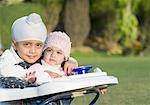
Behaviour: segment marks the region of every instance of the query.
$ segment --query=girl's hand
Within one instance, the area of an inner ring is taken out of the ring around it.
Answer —
[[[78,67],[77,63],[71,60],[69,60],[64,63],[63,71],[68,75],[72,74],[72,70],[77,67]]]
[[[25,77],[24,78],[25,80],[30,82],[33,83],[36,81],[36,77],[35,74],[36,72],[35,71],[33,72],[26,73]]]
[[[63,76],[61,75],[60,75],[54,72],[47,70],[43,72],[47,72],[52,78],[59,78]]]

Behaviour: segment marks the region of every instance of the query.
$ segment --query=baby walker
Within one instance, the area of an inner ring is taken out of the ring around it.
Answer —
[[[100,94],[98,90],[100,88],[106,88],[110,86],[118,84],[118,80],[116,77],[112,76],[108,76],[106,72],[102,72],[99,68],[94,69],[93,72],[89,72],[89,70],[93,67],[91,66],[83,66],[73,70],[73,73],[74,71],[76,75],[73,75],[65,77],[53,79],[53,80],[47,83],[41,84],[43,85],[38,85],[32,84],[22,80],[15,77],[0,77],[0,94],[1,92],[0,98],[0,102],[8,101],[19,100],[35,99],[39,97],[48,97],[43,101],[38,103],[38,105],[62,105],[60,104],[60,100],[69,99],[89,94],[95,94],[95,97],[90,101],[89,105],[94,105],[99,98]],[[59,101],[59,104],[56,103],[58,103]],[[15,97],[14,95],[15,93]]]

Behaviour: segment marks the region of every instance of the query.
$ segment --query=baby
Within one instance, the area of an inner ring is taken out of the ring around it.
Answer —
[[[56,78],[64,76],[66,76],[66,74],[62,69],[63,66],[62,66],[65,61],[69,60],[71,48],[71,44],[69,36],[66,33],[58,31],[56,32],[51,32],[48,36],[47,38],[44,46],[43,57],[41,61],[42,64],[35,64],[29,68],[28,72],[34,71],[36,72],[35,75],[37,77],[36,79],[36,83],[39,84],[46,82],[48,82],[52,80],[52,78]]]

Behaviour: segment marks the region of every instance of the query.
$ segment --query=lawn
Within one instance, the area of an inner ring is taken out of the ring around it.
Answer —
[[[98,105],[150,105],[150,57],[103,57],[100,55],[94,54],[94,56],[91,55],[93,54],[86,54],[88,55],[80,56],[80,54],[77,58],[77,61],[78,59],[80,65],[93,65],[94,68],[98,66],[99,67],[104,71],[105,71],[110,75],[116,76],[119,80],[119,84],[108,88],[108,93],[105,95],[101,96],[101,99],[95,104]],[[87,96],[74,99],[72,105],[88,105],[88,104],[90,100],[94,96],[90,95],[87,95]],[[77,56],[75,54],[71,56],[75,56],[73,57]]]

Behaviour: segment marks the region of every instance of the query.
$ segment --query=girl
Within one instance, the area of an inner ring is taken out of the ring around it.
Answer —
[[[70,56],[71,46],[70,38],[69,37],[66,33],[57,31],[59,32],[53,32],[49,34],[46,40],[44,48],[43,57],[42,62],[41,60],[42,65],[38,64],[34,64],[34,65],[30,67],[28,71],[36,71],[36,73],[35,73],[37,78],[36,79],[36,83],[39,84],[46,82],[51,81],[51,78],[56,78],[61,77],[67,75],[63,70],[63,66],[64,62],[68,61]],[[73,66],[72,69],[74,68]]]

